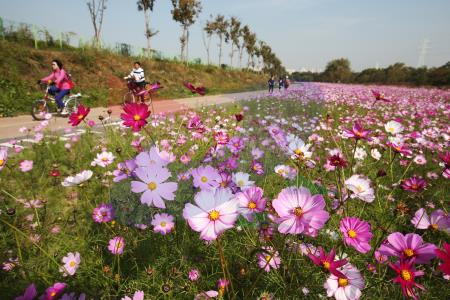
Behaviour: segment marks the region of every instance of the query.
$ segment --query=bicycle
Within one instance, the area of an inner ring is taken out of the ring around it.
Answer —
[[[143,88],[139,88],[137,84],[132,80],[128,79],[127,82],[128,91],[124,94],[123,99],[123,105],[127,104],[128,103],[137,103],[136,98],[140,98],[141,102],[145,103],[146,100],[149,100],[149,104],[152,106],[152,110],[154,111],[153,104],[153,97],[152,97],[156,91],[162,87],[160,83],[161,82],[158,82],[151,84],[146,83],[145,87]],[[146,87],[149,86],[148,88]]]
[[[45,94],[43,99],[39,99],[33,102],[32,107],[31,114],[34,120],[44,120],[46,115],[46,114],[50,113],[54,116],[56,114],[63,117],[68,117],[71,113],[76,112],[79,104],[79,99],[83,96],[79,93],[72,95],[68,95],[64,96],[62,100],[68,114],[64,115],[61,114],[61,109],[57,105],[54,96],[49,94],[49,90],[52,84],[53,83],[46,84]]]

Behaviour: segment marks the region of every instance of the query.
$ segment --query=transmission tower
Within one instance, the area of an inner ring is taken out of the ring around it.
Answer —
[[[421,47],[420,48],[420,52],[417,66],[418,68],[421,67],[425,66],[425,59],[428,51],[431,47],[429,45],[429,40],[426,38],[425,38],[422,43]]]

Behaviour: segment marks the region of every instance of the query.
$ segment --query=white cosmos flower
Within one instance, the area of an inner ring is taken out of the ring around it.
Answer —
[[[88,180],[92,177],[93,173],[91,170],[85,170],[79,173],[74,176],[70,176],[65,179],[62,183],[62,185],[66,187],[75,186],[79,185]]]
[[[375,148],[371,150],[371,155],[375,160],[379,160],[381,157],[381,155],[379,151],[377,151],[379,150]]]
[[[367,153],[366,152],[363,148],[357,147],[355,151],[355,156],[354,154],[355,159],[362,160],[363,160],[367,157]]]
[[[351,196],[351,198],[358,198],[366,202],[370,203],[375,199],[374,190],[371,188],[369,179],[361,175],[353,175],[345,181],[345,187],[354,193]]]
[[[393,135],[395,135],[402,132],[404,129],[403,125],[400,123],[396,121],[390,121],[385,124],[385,130],[389,133]]]
[[[104,152],[99,153],[92,163],[91,162],[91,166],[99,166],[104,168],[111,164],[114,160],[115,159],[114,155],[110,152],[102,151]]]
[[[365,282],[358,269],[350,264],[348,264],[338,270],[345,274],[345,278],[340,278],[334,275],[330,275],[324,285],[324,287],[327,291],[327,296],[330,297],[334,296],[336,300],[355,300],[360,299],[361,295],[362,295],[361,291],[365,286]]]
[[[242,190],[243,190],[254,185],[254,181],[250,181],[250,175],[247,173],[242,172],[239,172],[232,174],[232,179],[235,184]]]
[[[308,150],[311,146],[311,144],[305,144],[305,142],[301,139],[297,137],[295,137],[289,144],[288,149],[292,159],[296,159],[298,158],[303,159],[307,159],[311,158],[312,154],[312,152]]]

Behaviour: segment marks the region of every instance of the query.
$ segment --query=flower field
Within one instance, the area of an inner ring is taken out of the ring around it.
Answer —
[[[221,107],[211,106],[198,111],[184,111],[175,115],[153,114],[145,104],[127,104],[123,109],[121,126],[111,126],[109,119],[89,120],[89,108],[82,107],[68,119],[72,127],[85,128],[85,133],[79,134],[69,127],[70,138],[62,139],[44,129],[52,119],[22,130],[36,141],[31,147],[0,148],[0,299],[327,299],[448,299],[450,274],[449,216],[450,174],[450,90],[308,83],[292,86],[289,90],[261,96]]]

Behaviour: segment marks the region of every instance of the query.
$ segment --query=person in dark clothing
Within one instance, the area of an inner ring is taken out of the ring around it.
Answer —
[[[268,79],[269,93],[272,93],[274,88],[275,83],[274,76],[271,76],[269,80]]]
[[[284,81],[282,77],[280,75],[278,82],[279,91],[281,91],[282,88],[284,84]]]
[[[287,90],[290,84],[290,82],[288,76],[286,76],[284,80],[284,86],[285,90]]]

